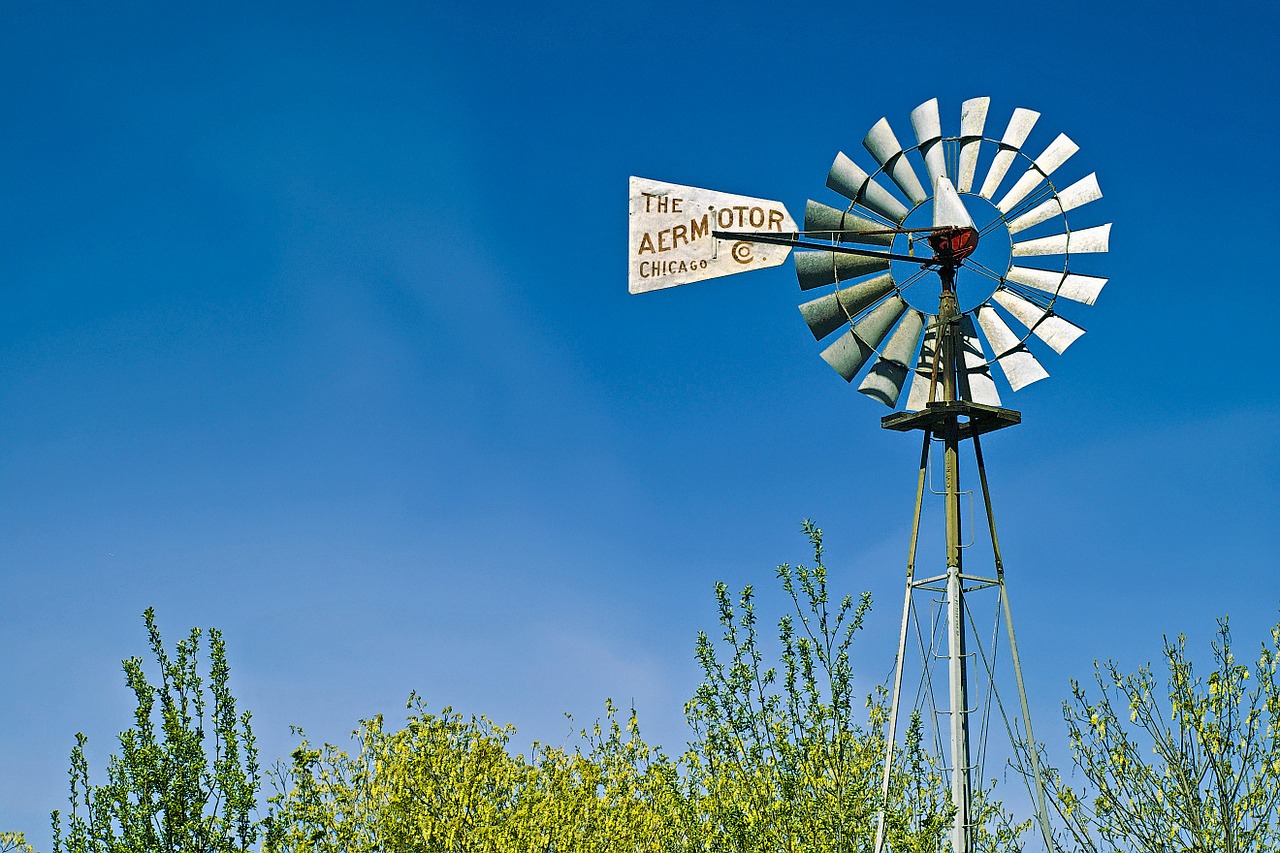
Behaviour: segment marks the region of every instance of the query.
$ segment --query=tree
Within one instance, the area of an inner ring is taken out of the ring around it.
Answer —
[[[304,738],[290,765],[276,768],[279,793],[271,799],[275,814],[265,849],[303,853],[417,853],[463,851],[481,853],[544,851],[677,850],[685,837],[683,805],[673,764],[641,740],[633,713],[624,727],[608,703],[604,722],[583,733],[584,744],[570,750],[534,744],[528,759],[509,750],[513,727],[496,725],[483,717],[466,718],[448,708],[431,714],[416,695],[410,697],[405,727],[387,732],[380,716],[363,722],[353,734],[359,748],[354,755],[330,745],[314,748]]]
[[[604,718],[567,749],[535,744],[527,757],[510,751],[512,728],[445,709],[436,715],[411,695],[404,727],[388,732],[380,716],[363,722],[353,734],[358,747],[352,754],[328,744],[318,748],[303,739],[290,764],[278,766],[268,850],[302,853],[423,853],[427,851],[597,853],[624,851],[816,853],[870,849],[879,810],[886,712],[883,689],[859,704],[852,675],[851,645],[870,608],[870,596],[830,603],[820,530],[808,522],[804,527],[815,553],[815,567],[782,565],[777,574],[795,609],[778,621],[782,652],[777,666],[766,666],[751,587],[734,600],[722,583],[715,587],[722,641],[700,635],[695,648],[704,679],[685,711],[693,733],[685,753],[673,760],[641,739],[634,709],[624,723],[608,701]],[[895,853],[936,853],[943,848],[952,815],[946,779],[921,748],[921,726],[916,719],[895,764],[887,825]],[[993,802],[982,803],[978,850],[1004,849],[1017,833]]]
[[[823,532],[807,519],[801,526],[813,551],[813,566],[782,564],[776,574],[793,610],[778,620],[779,667],[765,665],[752,587],[745,588],[734,603],[725,584],[717,584],[716,593],[722,637],[718,646],[704,633],[698,636],[696,651],[704,680],[685,710],[694,734],[683,763],[706,833],[701,849],[743,851],[842,851],[872,849],[880,809],[887,709],[886,692],[881,687],[862,702],[866,718],[859,712],[852,665],[852,645],[872,606],[869,592],[832,601],[824,559]],[[912,716],[904,748],[896,752],[886,812],[887,842],[896,853],[943,850],[953,815],[948,782],[934,759],[923,750],[920,717]],[[986,792],[979,792],[975,850],[1007,850],[1028,824],[1015,826]]]
[[[806,521],[803,529],[814,551],[814,567],[779,565],[777,575],[795,610],[778,619],[781,670],[764,662],[753,587],[747,586],[734,601],[724,583],[715,587],[722,636],[718,645],[703,632],[698,635],[695,654],[703,670],[703,682],[685,709],[694,735],[684,762],[706,818],[707,848],[746,851],[863,849],[869,847],[880,805],[885,710],[882,701],[867,699],[868,725],[858,724],[850,648],[872,605],[868,594],[831,603],[823,557],[822,531]],[[926,850],[944,828],[948,812],[939,778],[931,778],[927,763],[917,765],[923,785],[894,785],[895,791],[921,792],[913,820],[895,820],[896,841],[905,847],[910,836],[927,836]]]
[[[0,833],[0,853],[34,853],[33,848],[26,842],[24,833],[20,832],[5,831]]]
[[[1185,636],[1164,643],[1164,659],[1168,671],[1166,692],[1160,691],[1148,665],[1125,675],[1114,661],[1095,665],[1096,697],[1088,695],[1077,682],[1072,681],[1073,700],[1063,705],[1075,764],[1090,786],[1077,792],[1055,772],[1049,777],[1053,803],[1066,824],[1067,840],[1083,851],[1131,850],[1158,853],[1226,851],[1233,853],[1273,853],[1280,848],[1280,684],[1276,671],[1280,657],[1280,623],[1273,627],[1269,644],[1263,644],[1253,669],[1235,660],[1227,618],[1222,618],[1212,646],[1214,667],[1205,679],[1198,676],[1186,654]]]
[[[248,712],[237,715],[235,700],[228,686],[229,671],[223,638],[215,628],[208,631],[209,671],[207,684],[198,671],[202,630],[194,627],[186,639],[178,642],[173,657],[166,651],[151,608],[143,614],[151,650],[159,669],[159,685],[149,683],[140,657],[123,660],[125,679],[136,699],[133,727],[118,735],[120,751],[109,758],[104,785],[91,783],[84,747],[88,739],[79,732],[70,759],[70,810],[64,827],[61,812],[53,812],[54,853],[216,853],[247,850],[257,839],[259,826],[254,816],[260,783],[256,747]]]

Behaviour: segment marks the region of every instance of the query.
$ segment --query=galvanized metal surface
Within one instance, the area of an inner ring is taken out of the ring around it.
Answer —
[[[947,175],[945,151],[941,143],[941,125],[938,101],[934,98],[916,107],[910,115],[919,150],[925,162],[930,187],[934,187],[938,177]]]
[[[932,224],[934,228],[974,228],[973,220],[950,181],[943,175],[936,183],[937,191],[934,199]]]
[[[1006,223],[1010,234],[1014,234],[1045,221],[1055,216],[1101,198],[1102,194],[1097,181],[1096,173],[1092,173],[1031,210]]]
[[[821,340],[894,291],[895,284],[891,274],[887,273],[848,288],[844,288],[801,305],[799,309],[815,338]]]
[[[990,371],[987,357],[970,315],[964,314],[960,320],[963,352],[962,397],[973,402],[993,406],[1001,406],[1001,400],[997,388]]]
[[[873,273],[888,270],[891,264],[887,259],[862,255],[854,255],[820,251],[796,251],[795,256],[795,266],[800,289],[807,290],[848,280]]]
[[[1033,164],[996,205],[1001,212],[1006,215],[1021,201],[1079,150],[1078,146],[1064,134],[1060,134],[1038,157],[1033,160]]]
[[[882,302],[823,352],[822,357],[849,383],[853,379],[909,306],[901,297],[894,295]]]
[[[956,811],[953,821],[952,838],[952,853],[970,853],[972,837],[971,829],[972,789],[970,746],[968,685],[964,595],[962,578],[963,538],[960,503],[959,438],[958,417],[951,415],[942,424],[945,471],[945,524],[947,580],[946,604],[947,614],[950,751],[952,790],[952,804]],[[956,295],[947,283],[944,270],[944,285],[939,304],[940,348],[945,402],[957,401],[960,333]]]
[[[808,236],[819,237],[814,232],[832,232],[832,238],[842,243],[852,242],[888,246],[892,245],[894,238],[893,233],[887,233],[884,224],[856,216],[851,213],[809,199],[806,203],[804,228]],[[861,233],[869,231],[880,233],[867,234]]]
[[[1111,223],[1099,226],[1015,243],[1011,245],[1011,253],[1013,257],[1067,254],[1104,253],[1108,251]]]
[[[1006,287],[1001,286],[993,294],[991,298],[1060,355],[1086,331],[1054,313],[1049,309],[1031,302]]]
[[[905,206],[874,180],[845,154],[841,151],[837,156],[828,175],[827,186],[850,200],[861,204],[885,217],[895,223],[902,223],[908,212]]]
[[[968,853],[971,849],[972,769],[969,751],[969,712],[966,664],[966,633],[964,625],[964,605],[960,567],[958,563],[949,566],[946,597],[947,615],[950,700],[952,781],[952,804],[956,809],[952,831],[952,853]],[[947,531],[949,547],[953,536],[960,536],[958,516],[959,509],[958,478],[950,477],[953,466],[958,466],[958,461],[952,459],[953,454],[949,452],[947,490],[948,504],[954,490],[957,519],[952,522],[949,504]]]
[[[1103,286],[1107,283],[1108,279],[1041,269],[1016,266],[1012,266],[1006,274],[1006,279],[1046,293],[1089,305],[1094,304]]]
[[[892,408],[896,406],[908,373],[910,362],[923,334],[924,326],[924,316],[920,311],[910,309],[890,338],[883,351],[857,389],[861,393],[879,401]]]
[[[1022,108],[1016,108],[1005,131],[986,177],[978,194],[990,201],[1013,162],[1017,152],[1025,142],[1039,117],[1040,113]]]
[[[795,233],[798,227],[781,202],[702,189],[631,176],[629,198],[629,249],[628,284],[630,293],[641,293],[782,264],[790,252],[790,247],[748,243],[723,244],[712,236],[713,229],[739,226],[778,233]]]
[[[990,102],[989,96],[966,100],[962,105],[961,118],[961,130],[956,187],[959,192],[966,193],[971,192]]]
[[[931,391],[936,375],[934,370],[936,347],[936,327],[926,329],[913,373],[905,410],[910,411],[923,411],[931,398]]]
[[[1048,373],[989,304],[984,304],[977,310],[977,320],[993,349],[999,365],[1014,392],[1035,382],[1048,377]]]
[[[921,204],[928,198],[910,162],[903,155],[903,149],[886,118],[882,118],[872,128],[863,141],[864,146],[907,197],[913,205]]]

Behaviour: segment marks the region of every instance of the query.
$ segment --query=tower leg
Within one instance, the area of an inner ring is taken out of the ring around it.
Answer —
[[[913,591],[915,561],[924,492],[927,476],[929,451],[932,437],[931,431],[925,428],[906,574],[906,581],[900,635],[896,658],[889,716],[886,728],[886,741],[881,796],[881,802],[873,853],[882,853],[886,838],[886,825],[899,706]]]
[[[1047,852],[1056,853],[1056,849],[1052,836],[1045,799],[1044,785],[1022,672],[1007,589],[1004,580],[1004,570],[980,440],[976,434],[973,441],[976,462],[982,489],[997,573],[999,595],[1008,637],[1023,722],[1026,734],[1027,750],[1031,766],[1036,805],[1037,821]]]
[[[1005,585],[1001,579],[999,590],[1009,641],[1010,649],[1026,735],[1027,751],[1030,758],[1036,803],[1037,819],[1047,852],[1056,853],[1057,849],[1051,833],[1045,799],[1044,783],[1037,750],[1037,743],[1034,734],[1014,632],[1010,605]]]

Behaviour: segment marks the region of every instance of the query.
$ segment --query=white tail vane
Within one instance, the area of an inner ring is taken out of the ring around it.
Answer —
[[[1014,234],[1048,220],[1053,217],[1101,198],[1102,194],[1097,181],[1096,173],[1092,173],[1026,213],[1008,222],[1009,233]]]
[[[978,323],[992,346],[996,359],[1011,387],[1015,392],[1028,385],[1048,377],[1048,373],[1013,332],[990,304],[983,304],[977,311]]]
[[[1051,295],[1058,296],[1087,305],[1093,305],[1108,279],[1049,270],[1016,266],[1012,266],[1006,274],[1005,279]]]
[[[724,241],[711,236],[714,230],[767,232],[781,236],[795,235],[798,229],[783,203],[634,177],[630,178],[629,209],[629,292],[636,294],[782,264],[790,252],[790,246],[740,241]]]
[[[960,193],[967,193],[971,191],[974,179],[990,101],[988,96],[965,101],[962,106],[959,164],[956,188]]]
[[[1085,330],[1056,315],[1049,309],[1035,304],[1002,286],[995,291],[992,298],[996,302],[1057,353],[1061,354],[1083,334]]]
[[[1108,251],[1111,223],[1101,226],[1014,243],[1011,247],[1012,257],[1071,254],[1104,253]]]
[[[1078,146],[1064,134],[1060,134],[1041,155],[1034,159],[1032,165],[1000,201],[996,205],[1001,212],[1007,215],[1012,209],[1079,150]]]
[[[908,311],[886,345],[882,353],[856,390],[893,408],[897,405],[913,356],[923,334],[924,317],[921,312],[913,309]]]
[[[832,166],[827,179],[827,186],[852,201],[874,211],[894,223],[901,223],[906,217],[908,212],[905,206],[875,181],[845,154],[840,151]]]
[[[1038,112],[1016,107],[1011,118],[981,189],[978,194],[989,200],[993,197],[1013,161],[1016,154],[1026,140],[1040,115]]]
[[[872,127],[862,142],[864,146],[914,205],[922,204],[928,197],[919,181],[911,164],[904,156],[902,147],[885,117]]]

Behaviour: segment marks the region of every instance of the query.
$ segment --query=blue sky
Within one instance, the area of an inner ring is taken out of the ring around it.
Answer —
[[[151,605],[171,641],[195,624],[225,631],[239,701],[253,712],[264,760],[288,755],[290,724],[338,741],[365,715],[397,715],[408,692],[518,726],[521,740],[561,741],[613,700],[637,705],[645,733],[675,750],[683,741],[682,705],[697,685],[692,638],[714,624],[713,581],[758,586],[765,610],[778,611],[772,566],[806,557],[798,522],[810,516],[827,530],[832,581],[840,591],[872,590],[878,604],[858,658],[868,690],[891,667],[918,444],[879,428],[879,406],[853,392],[826,366],[794,307],[801,301],[791,265],[634,298],[626,293],[626,180],[631,174],[785,201],[794,214],[810,196],[834,204],[824,178],[836,150],[852,152],[881,115],[905,134],[912,107],[937,96],[950,134],[964,98],[990,95],[994,128],[1018,105],[1043,112],[1039,134],[1066,132],[1081,146],[1077,176],[1096,169],[1105,195],[1088,215],[1115,223],[1102,298],[1075,318],[1090,331],[1065,356],[1045,362],[1053,377],[1005,399],[1025,421],[984,444],[1038,730],[1054,756],[1066,753],[1058,705],[1099,656],[1134,665],[1156,658],[1164,632],[1207,641],[1217,616],[1230,613],[1239,642],[1252,650],[1280,608],[1273,529],[1280,502],[1272,271],[1277,83],[1274,4],[921,4],[906,6],[735,4],[400,5],[342,6],[7,4],[0,16],[0,263],[0,602],[0,674],[0,827],[26,830],[47,848],[47,812],[64,805],[67,758],[76,731],[85,731],[98,769],[131,712],[118,661],[146,649],[140,613]]]

